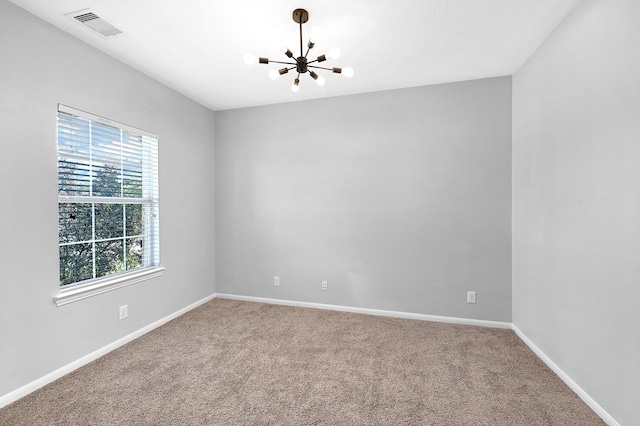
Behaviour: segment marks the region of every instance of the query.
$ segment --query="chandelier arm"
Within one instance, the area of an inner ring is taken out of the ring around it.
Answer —
[[[325,70],[333,71],[333,68],[324,67],[318,66],[308,66],[308,68],[322,69]]]
[[[293,69],[294,68],[295,68],[296,63],[291,62],[287,62],[275,61],[270,60],[269,63],[273,63],[289,65],[294,65]]]

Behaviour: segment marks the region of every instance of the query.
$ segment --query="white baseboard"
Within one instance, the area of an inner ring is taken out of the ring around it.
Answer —
[[[538,347],[513,323],[512,329],[525,344],[563,381],[599,416],[610,426],[620,426],[620,424],[608,413],[575,382]]]
[[[229,294],[215,293],[216,298],[253,302],[320,309],[347,312],[390,317],[447,323],[469,325],[496,328],[511,329],[512,323],[494,321],[470,319],[453,317],[439,316],[404,312],[373,309],[352,307],[346,306],[294,301],[288,300],[246,296]]]
[[[0,408],[8,405],[46,385],[87,364],[116,349],[180,316],[189,311],[215,298],[215,294],[198,301],[155,322],[113,342],[79,359],[44,376],[1,397],[0,398]]]

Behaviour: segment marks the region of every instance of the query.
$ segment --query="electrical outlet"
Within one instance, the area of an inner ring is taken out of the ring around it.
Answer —
[[[324,291],[327,291],[328,289],[328,282],[326,281],[322,281],[321,289]]]
[[[476,292],[474,291],[468,291],[467,294],[467,303],[475,304],[476,302]]]
[[[119,307],[119,320],[122,320],[128,317],[128,305],[124,305]]]
[[[274,276],[274,286],[280,286],[280,280],[279,276]]]

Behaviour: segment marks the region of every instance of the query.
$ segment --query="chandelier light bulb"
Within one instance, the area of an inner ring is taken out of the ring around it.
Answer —
[[[299,79],[296,78],[294,81],[294,82],[291,87],[291,90],[295,93],[297,93],[299,90]]]
[[[309,38],[311,42],[315,43],[321,39],[323,35],[323,31],[321,27],[317,26],[313,26],[311,30]]]
[[[281,75],[277,69],[274,69],[270,71],[269,74],[270,79],[275,80]]]
[[[292,58],[293,56],[293,54],[289,48],[285,46],[286,47],[280,47],[279,50],[283,52],[287,57]]]
[[[319,87],[320,86],[324,86],[325,82],[325,79],[321,76],[320,76],[316,73],[314,71],[310,71],[310,76],[315,80]]]
[[[250,53],[248,53],[244,55],[244,60],[245,64],[250,65],[252,65],[258,63],[258,58],[257,56]]]
[[[346,68],[342,68],[342,75],[348,78],[352,77],[354,74],[354,69],[350,67],[344,67]]]
[[[327,59],[339,59],[339,58],[341,55],[341,51],[339,48],[335,47],[331,49],[330,49],[326,56]]]

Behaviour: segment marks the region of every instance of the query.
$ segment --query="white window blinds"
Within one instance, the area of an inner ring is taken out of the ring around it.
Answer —
[[[59,104],[58,113],[58,185],[59,219],[60,286],[66,286],[83,283],[96,279],[137,269],[159,265],[158,139],[156,135]]]

